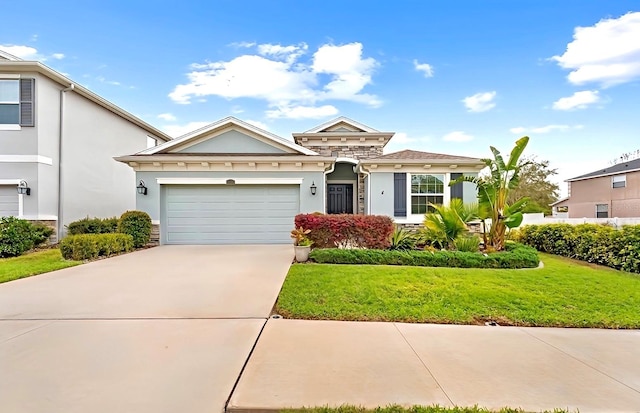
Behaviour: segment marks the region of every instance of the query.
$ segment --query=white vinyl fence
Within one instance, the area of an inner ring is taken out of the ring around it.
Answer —
[[[636,218],[571,218],[549,217],[545,217],[543,213],[537,213],[533,214],[524,214],[524,218],[521,226],[528,225],[536,225],[560,223],[565,223],[573,225],[577,225],[586,223],[611,225],[616,228],[622,227],[624,225],[640,225],[640,217]]]

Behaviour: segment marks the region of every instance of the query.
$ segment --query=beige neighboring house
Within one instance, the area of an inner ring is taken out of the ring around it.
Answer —
[[[557,217],[580,218],[627,218],[640,217],[640,159],[635,159],[567,180],[569,197],[552,204],[553,216]]]
[[[136,189],[135,172],[125,165],[113,160],[114,156],[129,152],[136,152],[171,140],[168,135],[39,62],[23,60],[0,50],[0,216],[12,216],[46,223],[56,228],[59,236],[63,235],[65,225],[87,216],[107,217],[116,216],[136,206]]]

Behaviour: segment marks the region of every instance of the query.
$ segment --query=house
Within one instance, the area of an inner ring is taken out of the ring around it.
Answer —
[[[40,221],[56,227],[58,238],[64,233],[64,225],[87,216],[110,217],[136,207],[136,190],[135,173],[127,166],[114,161],[113,157],[124,152],[138,152],[147,148],[171,140],[169,136],[41,63],[34,61],[25,61],[0,50],[0,216],[15,216],[33,221]]]
[[[568,184],[568,198],[563,199],[551,205],[554,216],[567,216],[571,218],[619,218],[640,217],[640,158],[618,164],[573,178],[567,180]]]
[[[476,201],[476,190],[474,184],[464,183],[449,187],[449,182],[462,174],[475,175],[484,167],[481,159],[408,150],[384,155],[383,149],[393,136],[394,132],[382,132],[342,116],[302,133],[294,133],[292,142],[231,116],[166,143],[137,153],[115,158],[134,169],[142,190],[137,196],[137,209],[147,211],[159,230],[161,244],[289,243],[294,216],[299,213],[318,213],[379,214],[391,216],[400,225],[420,225],[431,203],[447,204],[452,197],[471,202]]]

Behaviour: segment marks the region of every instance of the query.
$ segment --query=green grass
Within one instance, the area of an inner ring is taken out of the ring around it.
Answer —
[[[640,328],[640,276],[551,255],[540,254],[545,268],[516,270],[441,268],[355,265],[295,264],[291,268],[278,299],[277,312],[287,318],[463,324],[481,324],[492,319],[502,325],[612,328]]]
[[[437,405],[433,406],[415,406],[407,408],[395,405],[373,409],[345,405],[335,408],[325,407],[294,409],[285,409],[280,411],[280,413],[489,413],[493,411],[476,406],[472,407],[442,407]],[[523,409],[503,408],[496,413],[523,413]],[[556,409],[552,411],[544,411],[543,413],[551,412],[556,413],[568,412],[568,410],[562,409]]]
[[[10,258],[4,258],[0,259],[0,283],[6,282],[69,267],[81,264],[81,261],[68,261],[63,259],[60,253],[59,249],[49,249],[26,254],[18,257]]]

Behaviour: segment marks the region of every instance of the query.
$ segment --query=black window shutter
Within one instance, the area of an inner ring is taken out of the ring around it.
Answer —
[[[398,217],[402,216],[403,217],[407,217],[407,196],[406,173],[394,173],[394,216]]]
[[[450,187],[450,197],[451,199],[458,198],[463,201],[463,184],[462,182],[454,185]],[[450,177],[451,181],[453,181],[459,178],[464,174],[461,173],[451,173]]]
[[[34,105],[35,79],[20,79],[20,125],[23,126],[31,127],[35,126],[34,111]]]

